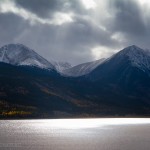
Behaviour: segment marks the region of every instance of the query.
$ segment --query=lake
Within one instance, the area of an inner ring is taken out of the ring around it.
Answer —
[[[67,119],[31,120],[0,120],[0,150],[150,150],[150,119],[126,118],[127,119],[118,118],[120,119],[107,118],[105,119]]]

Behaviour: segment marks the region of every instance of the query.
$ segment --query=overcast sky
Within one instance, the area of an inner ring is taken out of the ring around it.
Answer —
[[[33,49],[48,60],[66,61],[70,62],[74,65],[84,62],[90,61],[109,56],[121,49],[130,45],[136,45],[145,48],[150,48],[150,0],[0,0],[0,46],[11,43],[21,43]]]

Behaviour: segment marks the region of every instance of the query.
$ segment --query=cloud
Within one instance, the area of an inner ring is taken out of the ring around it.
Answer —
[[[149,14],[150,6],[150,2],[143,0],[106,0],[104,1],[94,0],[40,0],[0,0],[0,46],[9,43],[22,43],[37,51],[41,55],[49,60],[54,59],[60,61],[64,60],[76,64],[101,58],[102,57],[106,57],[111,55],[120,49],[133,44],[143,47],[149,48],[150,46],[149,40],[150,36],[150,28],[149,30],[150,20]]]
[[[146,8],[143,2],[141,6],[141,0],[123,0],[121,1],[117,0],[112,1],[114,2],[109,3],[111,8],[110,11],[112,15],[112,20],[111,18],[112,24],[107,25],[109,31],[110,30],[114,35],[121,35],[121,38],[125,40],[122,41],[126,46],[134,44],[137,45],[144,47],[150,47],[150,44],[147,42],[149,37],[150,37],[150,30],[149,28],[150,18],[148,14],[149,14],[150,3],[146,3],[147,5],[147,7]]]
[[[81,0],[86,9],[94,9],[97,5],[95,1],[96,0]]]
[[[6,0],[5,2],[1,2],[0,7],[0,12],[3,13],[11,13],[19,16],[26,20],[27,20],[32,24],[38,23],[45,24],[49,24],[60,25],[67,22],[72,22],[73,20],[71,16],[71,14],[62,13],[58,12],[53,15],[50,19],[47,19],[41,18],[35,14],[31,12],[26,10],[26,9],[19,7],[18,8],[14,1]]]
[[[59,12],[73,12],[81,14],[82,12],[82,14],[86,12],[86,9],[93,8],[97,5],[96,4],[95,0],[63,0],[43,0],[39,1],[35,0],[15,0],[17,5],[33,13],[42,18],[50,18],[54,13]]]
[[[118,52],[118,50],[113,51],[115,50],[104,46],[99,46],[97,47],[96,47],[91,50],[92,54],[95,59],[104,58],[106,58],[112,55],[113,55],[114,52]]]
[[[54,14],[52,13],[59,11],[57,10],[61,10],[64,6],[65,4],[66,6],[66,1],[64,0],[65,1],[55,0],[38,0],[40,1],[34,0],[16,0],[16,4],[22,8],[26,9],[26,10],[31,12],[35,14],[41,18],[48,18],[52,15]]]
[[[11,13],[8,13],[4,14],[0,14],[0,44],[1,46],[5,44],[13,43],[16,37],[18,37],[18,35],[22,34],[24,31],[30,27],[30,24],[20,17],[15,15]]]
[[[146,33],[144,20],[140,5],[134,0],[121,0],[123,1],[114,0],[113,3],[114,8],[113,12],[114,12],[113,20],[111,28],[113,31],[117,31],[122,32],[125,34],[130,34],[132,36],[137,36],[142,34],[146,35],[144,34]]]

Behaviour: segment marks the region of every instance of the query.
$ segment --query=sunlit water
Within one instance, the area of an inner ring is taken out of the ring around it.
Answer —
[[[150,119],[132,119],[134,118],[126,119],[110,119],[75,119],[41,120],[0,120],[0,150],[10,149],[13,150],[150,150]]]

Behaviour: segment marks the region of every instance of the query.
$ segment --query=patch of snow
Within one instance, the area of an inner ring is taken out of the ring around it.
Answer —
[[[64,70],[62,73],[63,75],[68,76],[76,77],[84,75],[90,73],[92,71],[98,66],[106,60],[103,58],[102,59],[91,62],[86,63],[75,66],[69,69]]]
[[[56,68],[51,63],[36,53],[36,52],[21,44],[9,44],[7,45],[6,45],[0,48],[0,61],[3,62],[8,63],[14,65],[23,65],[36,66],[41,68],[48,69],[50,70]]]
[[[66,62],[61,62],[51,61],[53,65],[54,65],[56,70],[61,73],[62,72],[67,69],[71,68],[72,66],[70,63]]]
[[[134,45],[132,46],[130,46],[126,48],[119,52],[119,55],[122,56],[127,56],[130,61],[132,64],[134,66],[144,71],[146,70],[150,70],[150,52],[149,50],[145,50],[138,47]]]

